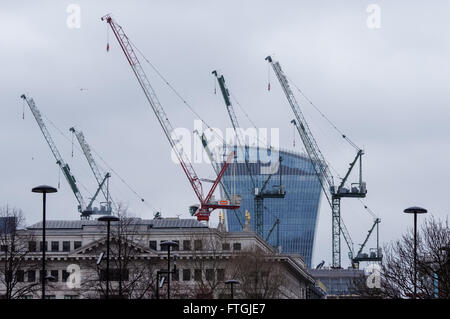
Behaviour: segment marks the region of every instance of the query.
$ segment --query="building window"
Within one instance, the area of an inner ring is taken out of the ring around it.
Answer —
[[[195,240],[194,243],[194,250],[202,250],[202,240]]]
[[[63,241],[63,251],[65,252],[69,252],[70,250],[70,241]]]
[[[168,245],[161,245],[166,242],[167,242],[166,239],[165,241],[161,241],[160,243],[161,251],[168,251]],[[178,244],[178,246],[172,246],[171,244],[170,248],[171,246],[170,250],[173,251],[178,251],[179,249],[179,242],[180,241],[176,240],[171,241],[174,242]]]
[[[207,281],[214,281],[214,269],[206,269],[206,271],[205,276]]]
[[[223,269],[217,269],[217,280],[220,281],[224,281],[225,277],[225,270]]]
[[[179,271],[177,268],[174,273],[172,275],[172,280],[175,281],[179,281]]]
[[[153,241],[149,241],[149,248],[153,250],[157,250],[157,241],[155,241],[151,240]]]
[[[36,242],[34,241],[29,241],[28,244],[28,248],[29,252],[36,252]]]
[[[183,281],[190,281],[191,279],[191,270],[189,269],[183,269]]]
[[[45,251],[48,251],[48,244],[46,240],[45,245],[41,240],[40,245],[40,249],[41,253],[43,251],[43,247],[45,247]]]
[[[56,299],[56,296],[54,295],[47,295],[46,294],[45,299]]]
[[[81,247],[82,243],[81,241],[74,241],[74,250],[75,250]]]
[[[54,252],[58,252],[59,250],[59,242],[56,241],[52,241],[51,244],[51,251]]]
[[[70,275],[71,274],[67,271],[66,270],[62,270],[62,281],[65,282],[66,282]]]
[[[79,296],[77,295],[66,295],[65,294],[64,299],[79,299]]]
[[[188,251],[192,250],[191,249],[191,241],[189,240],[184,240],[183,243],[183,250]]]
[[[129,279],[129,273],[128,269],[121,269],[123,270],[117,269],[110,269],[109,278],[110,281],[128,281]],[[106,281],[106,270],[101,270],[100,275],[100,280],[102,281]]]
[[[51,270],[50,272],[51,276],[55,279],[52,279],[52,281],[57,282],[59,281],[59,271],[57,270]]]
[[[36,280],[36,271],[34,270],[29,270],[27,273],[27,281],[30,282],[35,282]]]
[[[16,274],[16,281],[19,282],[24,282],[25,272],[22,270],[17,270],[15,276]]]
[[[197,281],[201,281],[202,279],[202,273],[201,269],[195,269],[194,272],[194,280]]]
[[[230,243],[223,243],[222,246],[222,250],[227,251],[231,250],[230,249]]]
[[[8,248],[7,245],[0,245],[0,252],[7,252]]]
[[[40,275],[39,279],[41,283],[43,279],[47,276],[48,272],[46,270],[45,273],[41,270],[39,272],[39,277]]]
[[[233,246],[233,250],[237,251],[241,250],[241,243],[234,243]]]

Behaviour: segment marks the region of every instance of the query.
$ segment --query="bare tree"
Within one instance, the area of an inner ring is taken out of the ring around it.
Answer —
[[[448,225],[448,220],[443,221],[432,217],[426,219],[423,225],[418,232],[417,251],[417,298],[436,298],[436,290],[439,290],[438,298],[450,298],[450,270],[449,255],[450,233]],[[384,251],[384,259],[380,271],[380,289],[368,287],[365,281],[361,280],[355,283],[356,290],[363,297],[394,298],[404,298],[413,296],[414,276],[414,232],[410,230],[399,239],[385,246]]]
[[[277,299],[285,297],[284,290],[287,283],[287,278],[284,273],[280,261],[276,260],[274,252],[266,252],[256,246],[241,252],[237,257],[233,258],[231,266],[233,279],[236,279],[240,281],[239,289],[242,293],[244,298],[259,299]]]
[[[195,298],[200,298],[211,299],[222,293],[224,288],[225,270],[227,263],[222,257],[230,251],[223,250],[223,244],[227,244],[214,229],[207,229],[202,233],[191,236],[190,240],[194,243],[192,254],[192,261],[194,269],[194,275],[195,285],[190,294]]]
[[[26,295],[32,294],[39,289],[39,283],[25,283],[24,278],[25,270],[30,269],[35,269],[36,265],[31,264],[25,259],[30,252],[28,247],[29,243],[34,241],[32,235],[28,234],[21,230],[25,223],[23,212],[19,209],[4,206],[0,208],[1,225],[0,226],[0,240],[1,254],[0,259],[1,263],[0,270],[0,283],[5,292],[3,298],[10,299],[15,299],[22,298]]]
[[[110,295],[116,298],[130,298],[134,299],[153,298],[156,285],[156,268],[150,259],[143,258],[146,253],[143,247],[140,246],[144,238],[142,232],[139,230],[140,224],[138,219],[131,217],[126,208],[119,204],[118,214],[119,220],[117,223],[111,224],[109,288]],[[105,295],[106,289],[106,270],[105,265],[97,266],[92,263],[88,266],[93,270],[93,275],[85,282],[85,286],[89,287],[101,295]]]

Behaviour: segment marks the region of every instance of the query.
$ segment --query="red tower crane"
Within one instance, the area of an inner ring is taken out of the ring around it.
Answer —
[[[212,196],[230,162],[234,157],[234,152],[231,153],[222,168],[206,197],[204,197],[203,188],[202,184],[185,152],[174,136],[176,136],[174,129],[168,118],[151,85],[134,50],[131,42],[123,30],[123,28],[115,22],[109,14],[101,18],[102,21],[106,21],[110,26],[142,89],[163,130],[183,169],[194,191],[200,202],[200,205],[195,205],[190,207],[190,211],[191,215],[196,216],[198,221],[209,221],[209,217],[211,212],[216,209],[238,209],[240,205],[241,196],[235,195],[229,200],[214,200]]]

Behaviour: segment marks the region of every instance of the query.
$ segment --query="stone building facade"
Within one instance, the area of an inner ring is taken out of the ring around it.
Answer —
[[[234,298],[293,298],[298,299],[323,297],[324,293],[317,288],[316,281],[306,270],[305,260],[299,255],[291,254],[280,254],[252,231],[228,232],[222,223],[218,228],[210,228],[192,219],[164,218],[149,220],[134,218],[128,218],[111,224],[110,255],[110,296],[117,298],[167,298],[168,274],[163,272],[157,279],[157,271],[166,272],[168,265],[168,251],[162,243],[170,240],[179,244],[171,253],[170,298],[228,298],[231,290],[224,282],[230,279],[237,279],[241,283],[235,286]],[[20,267],[12,274],[16,282],[15,290],[28,285],[35,287],[22,294],[22,298],[40,298],[40,279],[46,277],[47,286],[46,293],[48,299],[68,299],[101,298],[106,292],[106,226],[104,222],[93,220],[62,221],[52,220],[46,222],[46,243],[42,242],[42,222],[30,226],[20,231],[27,240],[28,252],[23,256],[24,260]],[[42,249],[46,248],[46,273],[44,277],[39,271],[42,260]],[[0,264],[5,262],[6,256],[0,256]],[[4,294],[4,285],[0,284],[0,294]]]

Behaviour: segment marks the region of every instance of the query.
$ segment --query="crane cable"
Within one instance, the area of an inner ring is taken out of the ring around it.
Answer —
[[[308,103],[312,105],[316,110],[334,129],[353,147],[357,150],[359,151],[360,149],[357,145],[340,130],[322,111],[312,102],[296,84],[290,78],[286,76],[292,84],[299,92],[305,99]],[[366,211],[375,219],[379,218],[378,217],[359,197],[358,199],[363,206]],[[327,161],[328,166],[333,170],[338,177],[342,179],[334,167]]]
[[[257,129],[256,125],[249,116],[247,112],[245,110],[241,104],[229,89],[228,90],[229,94],[239,107],[245,116],[246,117],[253,127],[253,128]],[[260,142],[259,138],[258,139]]]
[[[162,74],[156,67],[155,65],[151,63],[137,46],[129,39],[128,40],[133,47],[149,65],[160,78],[171,90],[188,109],[208,128],[212,131],[214,135],[218,137],[221,142],[224,142],[224,140],[220,135],[216,133],[213,129],[199,114],[193,107],[175,88]]]
[[[175,88],[162,74],[154,64],[150,62],[140,49],[129,39],[128,40],[132,46],[160,78],[170,89],[189,110],[211,131],[213,135],[217,137],[220,141],[226,145],[226,141],[205,121],[193,107]],[[236,168],[234,167],[231,174],[232,183],[231,188],[231,194],[235,194],[236,188],[235,184],[236,172],[235,173]],[[215,85],[215,93],[217,92]]]
[[[290,78],[286,76],[292,84],[299,92],[305,99],[309,104],[313,106],[320,115],[339,133],[349,144],[357,150],[361,150],[358,146],[339,129],[321,110],[309,99],[306,95]],[[366,211],[375,219],[379,218],[378,217],[359,197],[358,199],[363,206]],[[327,161],[328,166],[334,171],[335,175],[342,179],[336,169]]]
[[[154,211],[158,211],[157,210],[144,200],[144,198],[137,193],[116,171],[101,157],[95,149],[90,146],[90,148],[101,160],[108,168],[110,170],[114,173],[125,186],[134,194],[149,208]],[[67,141],[72,142],[72,147],[75,147],[78,151],[83,152],[81,148],[81,147],[75,145],[67,135],[63,133],[61,129],[54,124],[46,115],[41,113],[44,118],[57,130],[59,134],[63,136]],[[86,187],[78,180],[77,181],[83,188],[87,193],[90,193]]]
[[[346,135],[342,133],[332,121],[324,114],[320,110],[303,92],[285,73],[286,78],[290,81],[290,82],[302,95],[321,115],[335,130],[337,130],[340,135],[353,147],[357,150],[359,151],[360,149],[357,145],[352,142]],[[341,179],[342,179],[337,170],[332,166],[330,162],[325,159],[325,161],[327,165],[334,173],[334,175]],[[271,68],[269,68],[269,81],[270,79],[270,74]],[[294,145],[295,143],[295,128],[294,130]]]
[[[378,215],[373,212],[359,197],[358,199],[361,203],[365,209],[374,219],[378,219],[379,218]]]
[[[47,116],[45,114],[41,113],[40,113],[43,118],[52,126],[62,135],[70,142],[70,139],[66,136],[64,134]],[[88,189],[81,181],[77,180],[77,183],[84,189],[86,193],[90,193]],[[60,185],[60,176],[57,178],[59,179],[58,184],[59,187]],[[84,173],[86,173],[86,170],[83,169]]]
[[[298,86],[293,82],[291,78],[289,78],[286,74],[286,76],[290,82],[298,91],[310,105],[312,105],[321,116],[343,137],[348,143],[358,151],[361,150],[353,141],[336,126],[319,108],[314,104]]]

